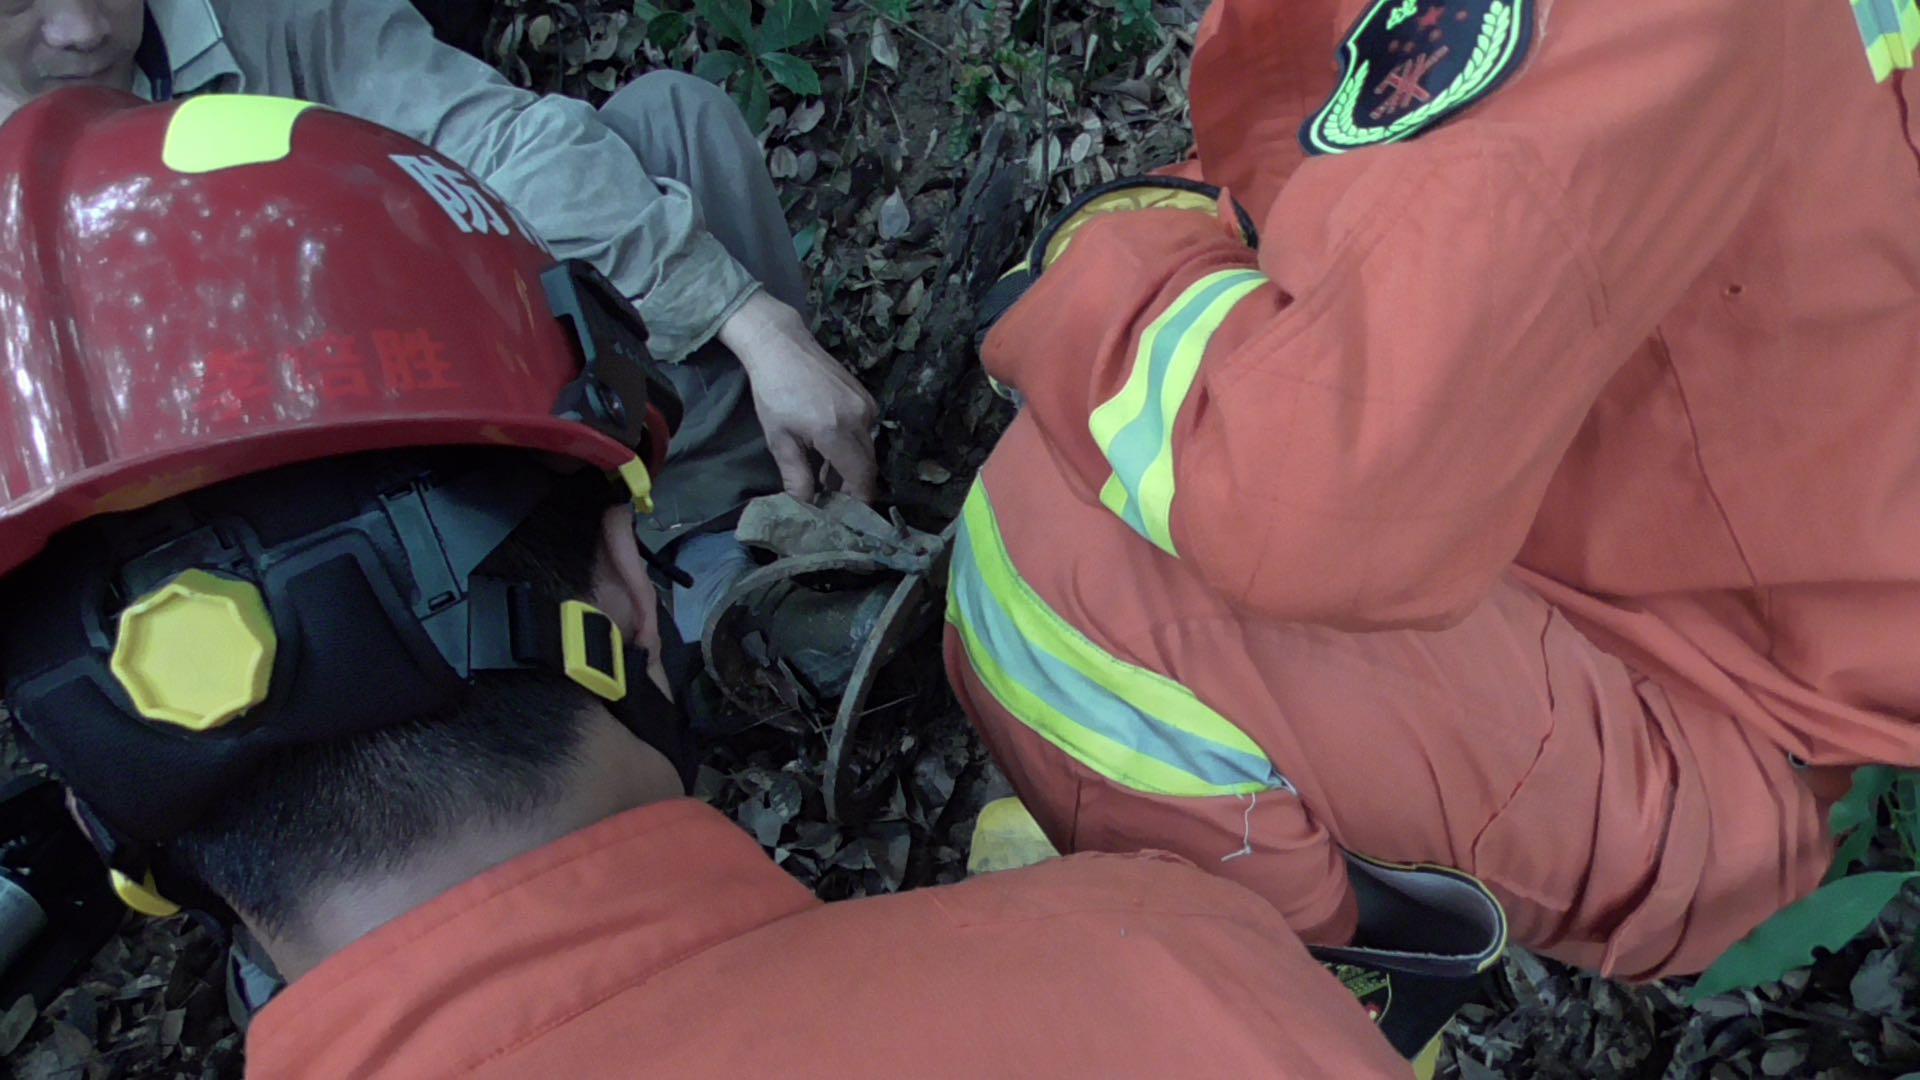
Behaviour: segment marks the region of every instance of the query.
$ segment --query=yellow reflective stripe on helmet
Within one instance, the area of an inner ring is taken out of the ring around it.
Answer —
[[[1118,394],[1094,410],[1089,419],[1090,432],[1115,470],[1100,494],[1102,503],[1144,537],[1168,553],[1178,555],[1171,533],[1171,510],[1176,491],[1173,440],[1174,424],[1196,378],[1210,340],[1238,303],[1270,279],[1257,271],[1241,269],[1208,274],[1188,288],[1152,323],[1141,337],[1132,371]]]
[[[300,115],[316,105],[310,102],[256,95],[212,95],[190,99],[178,106],[169,124],[162,150],[163,164],[178,173],[197,174],[282,160],[291,154],[292,127]]]
[[[976,674],[999,704],[1033,731],[1099,774],[1134,790],[1179,797],[1237,795],[1291,787],[1251,738],[1173,679],[1110,655],[1063,619],[1020,577],[1007,552],[984,484],[976,482],[967,500],[953,554],[947,619],[957,629]]]
[[[1854,16],[1876,81],[1884,81],[1897,69],[1914,68],[1916,52],[1920,50],[1920,8],[1914,0],[1851,0]]]

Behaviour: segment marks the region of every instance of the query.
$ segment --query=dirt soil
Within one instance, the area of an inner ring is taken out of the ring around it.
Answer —
[[[1045,213],[1088,185],[1177,160],[1187,152],[1185,83],[1198,6],[1144,0],[1058,0],[1049,8],[1003,0],[838,0],[826,34],[791,48],[819,74],[819,95],[772,90],[763,141],[815,292],[820,340],[864,379],[882,403],[884,475],[904,516],[932,529],[954,514],[968,482],[1011,416],[986,386],[970,347],[971,305]],[[1871,934],[1777,986],[1686,1006],[1680,986],[1626,987],[1517,952],[1491,980],[1488,1005],[1470,1007],[1450,1032],[1442,1077],[1877,1077],[1920,1071],[1914,939],[1920,908],[1899,900]],[[962,878],[973,816],[1003,785],[939,678],[937,644],[929,638],[872,697],[850,763],[862,809],[847,822],[828,819],[823,792],[830,717],[802,708],[717,745],[700,776],[700,793],[731,813],[790,872],[830,901]],[[0,1003],[0,1051],[19,1077],[239,1076],[241,1041],[226,1014],[216,943],[183,920],[133,920],[45,1015]],[[690,68],[722,41],[686,8],[625,0],[421,0],[447,19],[446,30],[524,85],[598,100],[638,73],[662,65]]]

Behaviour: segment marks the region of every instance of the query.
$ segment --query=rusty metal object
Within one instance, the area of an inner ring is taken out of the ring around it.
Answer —
[[[936,623],[951,533],[936,535],[909,528],[848,497],[831,496],[816,507],[781,495],[759,499],[747,509],[736,535],[746,544],[776,553],[775,561],[744,576],[717,605],[702,635],[703,656],[716,683],[733,704],[765,723],[796,718],[827,734],[828,746],[824,796],[829,817],[839,820],[854,812],[859,782],[853,744],[872,708],[868,700],[886,665]]]

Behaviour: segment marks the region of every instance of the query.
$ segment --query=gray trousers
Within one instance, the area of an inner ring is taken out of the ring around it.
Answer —
[[[806,287],[784,215],[758,145],[736,106],[722,89],[703,79],[679,72],[661,71],[641,76],[613,96],[601,109],[602,122],[629,144],[650,176],[673,179],[687,186],[708,230],[774,298],[805,311]],[[640,537],[658,550],[672,550],[689,536],[730,527],[730,517],[751,498],[781,490],[781,481],[755,412],[745,373],[735,358],[717,343],[710,343],[679,364],[665,365],[664,373],[683,399],[685,414],[655,492],[656,513],[641,522]]]
[[[746,375],[735,358],[715,342],[665,371],[687,409],[655,491],[656,513],[640,521],[638,536],[695,578],[694,588],[673,588],[672,617],[683,639],[697,641],[711,608],[753,562],[730,534],[732,516],[751,498],[781,490],[781,480],[755,413]],[[649,176],[673,179],[689,187],[708,231],[776,298],[804,312],[807,292],[785,219],[759,147],[734,103],[714,83],[679,72],[661,71],[643,75],[617,93],[601,110],[602,121],[632,147]]]

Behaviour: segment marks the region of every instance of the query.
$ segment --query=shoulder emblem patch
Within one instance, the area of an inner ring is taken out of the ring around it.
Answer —
[[[1440,123],[1497,87],[1521,64],[1531,44],[1533,0],[1377,0],[1356,23],[1341,51],[1343,77],[1330,101],[1302,127],[1301,141],[1308,154],[1335,154],[1406,139]]]

